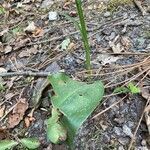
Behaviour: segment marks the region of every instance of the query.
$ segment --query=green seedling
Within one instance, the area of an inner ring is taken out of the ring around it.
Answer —
[[[4,85],[0,83],[0,92],[6,91],[5,90],[5,89]]]
[[[126,86],[128,87],[119,87],[115,88],[113,93],[119,93],[117,94],[127,93],[136,94],[140,93],[140,88],[136,86],[132,83],[130,83]]]
[[[17,27],[11,30],[13,34],[14,35],[15,35],[22,32],[22,29],[19,27]]]

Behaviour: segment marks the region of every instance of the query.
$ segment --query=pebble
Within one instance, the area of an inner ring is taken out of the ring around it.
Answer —
[[[48,15],[49,21],[53,21],[58,19],[58,13],[56,12],[51,11],[51,13],[50,11]]]
[[[122,129],[118,127],[114,127],[113,131],[114,131],[116,135],[120,136],[122,133]]]
[[[109,40],[113,40],[115,38],[116,34],[115,32],[111,32],[110,37],[109,35]]]
[[[133,137],[133,135],[130,128],[126,125],[123,126],[123,131],[127,136],[132,137]]]
[[[123,146],[120,146],[119,145],[118,150],[124,150]]]
[[[104,13],[104,17],[110,17],[111,15],[112,14],[108,11]]]
[[[50,7],[54,4],[54,1],[52,0],[44,0],[42,3],[41,8],[45,8]]]
[[[130,139],[126,137],[121,137],[119,138],[118,139],[119,143],[121,143],[123,145],[127,145],[129,143]]]

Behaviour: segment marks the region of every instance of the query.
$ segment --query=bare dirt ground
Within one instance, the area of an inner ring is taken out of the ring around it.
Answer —
[[[0,81],[0,140],[5,139],[14,139],[24,137],[37,137],[41,143],[40,149],[50,150],[53,149],[58,150],[66,149],[66,145],[52,145],[46,138],[46,127],[44,122],[50,115],[51,105],[49,95],[51,88],[45,77],[37,76],[25,76],[25,73],[34,72],[48,72],[55,73],[63,70],[74,79],[82,81],[86,81],[87,75],[84,65],[85,55],[80,34],[75,27],[72,21],[66,19],[63,14],[66,13],[78,21],[76,9],[74,1],[48,0],[7,0],[0,0],[0,77],[2,72],[7,73]],[[146,150],[150,149],[150,123],[149,119],[150,83],[150,0],[141,0],[132,2],[131,0],[104,0],[84,0],[83,3],[84,12],[88,29],[91,51],[93,74],[93,80],[102,80],[105,86],[105,94],[102,102],[83,125],[76,136],[75,143],[77,150]],[[116,86],[127,85],[132,82],[140,88],[141,92],[138,94],[114,94],[113,92]],[[21,109],[19,117],[14,113],[16,109]],[[67,40],[70,42],[63,48],[62,43]],[[24,72],[23,76],[16,76],[16,72]],[[15,72],[11,77],[6,75],[10,72]],[[21,146],[14,149],[23,149]]]

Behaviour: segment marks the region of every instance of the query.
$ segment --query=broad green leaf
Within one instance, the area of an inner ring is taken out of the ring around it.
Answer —
[[[117,94],[128,93],[129,91],[129,89],[125,87],[118,87],[114,89],[113,93],[119,93]]]
[[[56,108],[53,108],[52,110],[52,114],[51,119],[50,117],[47,121],[47,135],[49,140],[54,143],[57,144],[61,142],[66,140],[67,136],[67,132],[66,130],[59,120],[59,118],[61,114]]]
[[[129,91],[133,94],[141,93],[140,92],[140,88],[135,86],[133,83],[129,83],[128,86]]]
[[[28,148],[29,149],[35,149],[39,147],[40,145],[40,141],[39,143],[38,139],[34,138],[24,138],[20,140],[20,141],[23,146]]]
[[[67,141],[69,145],[73,144],[74,137],[77,131],[82,124],[88,117],[93,111],[102,99],[104,91],[104,89],[103,85],[101,81],[97,81],[92,84],[88,84],[81,82],[80,82],[73,80],[67,76],[63,73],[60,73],[49,76],[49,80],[54,90],[55,94],[52,98],[52,105],[57,108],[59,109],[59,111],[64,115],[62,116],[61,121],[66,128],[67,129],[68,137]]]
[[[64,40],[61,44],[61,50],[66,50],[68,47],[70,43],[70,39],[68,38]]]
[[[15,146],[19,144],[15,141],[11,140],[1,140],[0,143],[0,150],[7,150],[13,148]]]

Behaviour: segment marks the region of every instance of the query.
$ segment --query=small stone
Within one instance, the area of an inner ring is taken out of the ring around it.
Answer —
[[[144,140],[142,140],[141,144],[142,146],[146,146],[146,141]]]
[[[58,16],[58,13],[56,12],[49,12],[48,17],[50,22],[51,21],[57,20]]]
[[[111,32],[110,37],[109,35],[109,40],[113,40],[115,38],[116,34],[115,32]]]
[[[122,133],[122,129],[118,127],[114,127],[113,131],[114,131],[116,135],[120,136]]]
[[[129,143],[130,139],[126,137],[121,137],[118,139],[119,143],[121,143],[123,145],[127,145]]]
[[[133,137],[133,135],[130,128],[126,125],[123,126],[123,131],[127,136],[132,137]]]
[[[119,145],[118,150],[124,150],[123,146],[120,146]]]
[[[111,15],[112,14],[108,11],[104,13],[104,17],[110,17]]]
[[[52,0],[44,0],[42,3],[41,8],[45,8],[50,7],[54,4],[54,1]]]

